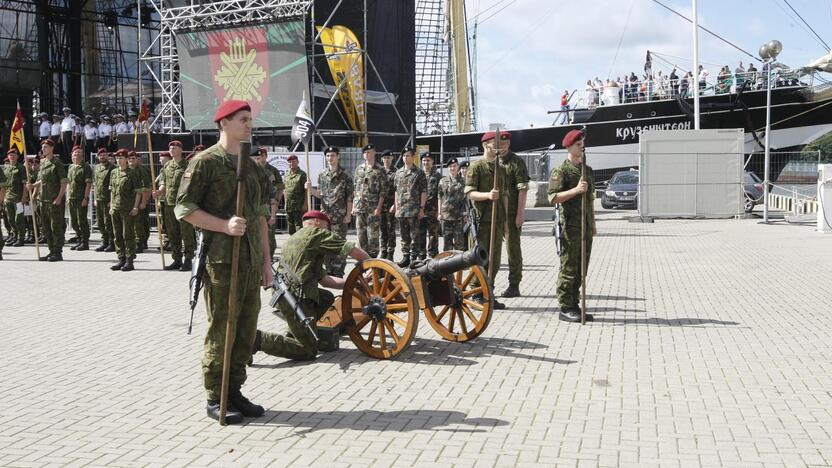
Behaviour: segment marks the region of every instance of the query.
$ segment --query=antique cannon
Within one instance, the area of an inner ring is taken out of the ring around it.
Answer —
[[[464,342],[479,336],[489,324],[493,308],[492,290],[486,271],[481,267],[487,260],[487,252],[478,245],[466,252],[452,251],[443,252],[432,259],[403,270],[394,263],[384,259],[371,259],[361,262],[347,277],[343,294],[318,322],[319,327],[337,327],[347,334],[359,350],[372,357],[380,359],[391,359],[407,349],[415,334],[421,309],[432,328],[446,340]]]

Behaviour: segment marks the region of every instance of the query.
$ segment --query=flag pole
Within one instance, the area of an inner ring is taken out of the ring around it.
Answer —
[[[307,182],[310,182],[311,176],[309,156],[309,152],[308,145],[304,144],[305,152],[305,162],[306,166]],[[307,211],[312,209],[312,194],[311,190],[307,189],[306,191],[307,205]]]
[[[29,203],[32,208],[32,218],[36,252],[36,258],[40,259],[39,236],[37,225],[36,206],[33,195],[34,191],[29,186],[31,178],[29,167],[27,164],[27,153],[25,135],[21,140],[23,147],[24,168],[25,170],[27,182],[26,186],[29,197]],[[19,99],[17,105],[18,115],[20,112]],[[22,126],[22,121],[18,123]],[[19,131],[23,133],[22,128]],[[18,116],[16,115],[16,121]]]
[[[156,180],[155,165],[153,157],[152,144],[147,108],[145,106],[144,99],[142,99],[142,106],[141,113],[144,120],[139,120],[139,125],[145,122],[149,165],[150,163],[151,181],[151,188],[153,194],[157,191]],[[153,197],[154,207],[156,215],[157,231],[159,242],[159,249],[161,260],[161,265],[164,270],[165,266],[163,232],[162,220],[160,210],[158,195]]]

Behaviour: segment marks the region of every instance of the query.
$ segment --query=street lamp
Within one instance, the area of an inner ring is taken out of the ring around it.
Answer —
[[[771,122],[771,77],[770,75],[771,65],[782,50],[782,44],[776,40],[771,40],[761,46],[758,53],[764,62],[764,74],[766,82],[766,121],[764,164],[764,223],[769,223],[769,195],[770,173],[770,144]]]

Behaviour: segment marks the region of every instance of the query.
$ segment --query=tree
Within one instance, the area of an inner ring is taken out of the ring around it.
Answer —
[[[832,162],[832,132],[829,132],[813,141],[804,147],[801,153],[801,159],[806,161],[817,162],[817,156],[819,150],[820,152],[820,158],[821,162]]]

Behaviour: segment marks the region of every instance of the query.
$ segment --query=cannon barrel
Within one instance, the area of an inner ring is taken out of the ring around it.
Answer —
[[[421,266],[413,270],[416,274],[436,278],[448,275],[468,268],[474,265],[481,266],[485,264],[488,259],[488,255],[487,251],[478,245],[476,245],[468,251],[462,253],[458,253],[448,257],[440,259],[433,259]]]

